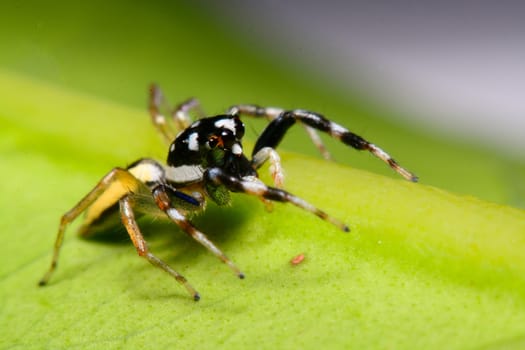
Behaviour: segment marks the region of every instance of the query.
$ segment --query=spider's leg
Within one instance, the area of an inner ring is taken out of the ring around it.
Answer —
[[[332,157],[330,153],[324,144],[319,135],[315,129],[309,126],[303,124],[310,138],[319,151],[325,160],[332,160]]]
[[[175,133],[172,128],[168,124],[165,116],[161,111],[162,106],[166,103],[162,92],[160,88],[156,85],[152,84],[149,90],[149,111],[153,124],[157,130],[162,136],[167,144],[171,143],[175,137]]]
[[[176,106],[172,112],[172,118],[174,122],[179,129],[181,131],[187,128],[192,122],[190,114],[191,111],[194,111],[199,119],[205,118],[205,114],[203,110],[199,101],[195,98],[189,98]]]
[[[120,201],[120,209],[122,221],[139,255],[140,256],[145,258],[153,265],[162,269],[174,278],[178,282],[183,285],[196,302],[200,299],[199,293],[189,284],[185,277],[180,274],[163,261],[151,253],[147,247],[147,243],[143,237],[137,224],[133,210],[131,196],[125,196]]]
[[[264,147],[254,154],[252,161],[252,166],[256,169],[260,168],[266,161],[270,162],[269,170],[275,185],[278,188],[282,188],[284,181],[284,173],[279,155],[276,150],[270,147]]]
[[[193,225],[184,215],[180,210],[172,206],[170,195],[165,187],[161,185],[159,185],[152,190],[153,196],[159,208],[166,213],[167,216],[180,227],[190,236],[202,245],[221,260],[223,262],[240,278],[244,278],[244,274],[239,269],[213,242],[208,239],[206,235],[193,226]]]
[[[167,144],[170,144],[175,138],[179,132],[185,129],[191,124],[192,120],[189,112],[194,111],[199,119],[204,117],[205,115],[198,100],[194,98],[190,98],[184,101],[171,110],[159,86],[152,84],[149,90],[149,110],[152,121],[157,130],[163,137]],[[172,124],[169,122],[161,111],[162,110],[170,110]]]
[[[60,251],[63,241],[66,228],[72,222],[82,213],[87,209],[100,197],[107,191],[115,191],[115,193],[119,191],[123,194],[135,190],[140,184],[137,179],[126,170],[121,168],[114,168],[98,182],[96,186],[82,199],[71,209],[61,217],[59,228],[55,241],[53,258],[49,269],[40,281],[39,285],[43,285],[47,284],[51,276],[56,269]]]
[[[204,175],[207,181],[217,186],[224,186],[232,192],[240,192],[255,196],[269,200],[290,203],[296,206],[314,214],[324,220],[331,223],[347,233],[349,230],[348,226],[339,220],[335,219],[306,201],[284,190],[272,187],[266,185],[256,177],[246,177],[242,179],[232,176],[226,173],[220,168],[213,168],[206,171]]]
[[[271,121],[275,119],[280,115],[286,111],[280,108],[272,107],[261,107],[257,105],[248,104],[246,105],[237,105],[233,106],[228,109],[227,113],[232,115],[237,114],[255,117],[263,117],[268,119]],[[303,125],[311,140],[321,154],[327,161],[332,159],[331,155],[325,146],[315,129],[307,125],[303,124]]]
[[[388,154],[380,148],[357,135],[340,125],[327,119],[320,114],[304,110],[294,110],[284,112],[274,119],[270,123],[259,137],[254,148],[254,154],[264,147],[276,148],[281,141],[288,129],[298,121],[299,122],[308,126],[327,133],[347,145],[358,150],[366,150],[382,160],[402,176],[406,179],[415,182],[418,180],[416,176],[407,170],[403,168]]]

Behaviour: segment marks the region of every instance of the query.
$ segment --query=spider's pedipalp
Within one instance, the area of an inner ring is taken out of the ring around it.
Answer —
[[[257,152],[253,157],[252,162],[253,167],[256,169],[260,168],[266,161],[270,162],[269,170],[275,185],[278,188],[282,188],[284,183],[284,172],[281,163],[280,157],[276,150],[270,147],[264,147]]]

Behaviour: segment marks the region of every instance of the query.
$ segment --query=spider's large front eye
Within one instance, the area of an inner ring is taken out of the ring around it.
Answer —
[[[216,148],[219,143],[220,140],[219,139],[217,136],[213,136],[209,138],[207,144],[210,149]]]

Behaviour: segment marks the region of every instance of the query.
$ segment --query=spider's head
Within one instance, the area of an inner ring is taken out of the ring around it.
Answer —
[[[208,130],[203,130],[206,135],[205,138],[205,147],[210,150],[217,149],[223,150],[227,152],[230,152],[236,156],[240,156],[242,152],[241,140],[244,135],[244,125],[238,117],[239,116],[218,116],[207,119],[206,122],[211,122]]]
[[[170,147],[170,151],[168,157],[168,165],[194,165],[221,166],[225,159],[233,157],[241,157],[243,153],[241,141],[245,131],[244,125],[237,115],[220,115],[218,116],[201,119],[193,123],[181,133],[177,137]]]

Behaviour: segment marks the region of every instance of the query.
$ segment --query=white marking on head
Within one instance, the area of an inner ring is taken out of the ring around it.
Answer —
[[[242,152],[242,148],[238,143],[234,143],[236,144],[233,144],[232,149],[232,153],[236,155],[241,155],[243,151]]]
[[[198,127],[200,125],[201,121],[199,120],[195,121],[191,126],[192,127]]]
[[[236,133],[236,124],[234,119],[226,118],[225,119],[221,119],[216,121],[214,125],[218,128],[224,128],[228,129],[234,133],[235,135]]]
[[[174,152],[175,150],[175,143],[172,143],[169,150],[170,152]]]
[[[188,136],[188,149],[192,151],[198,151],[199,149],[198,137],[198,133],[196,131]]]

